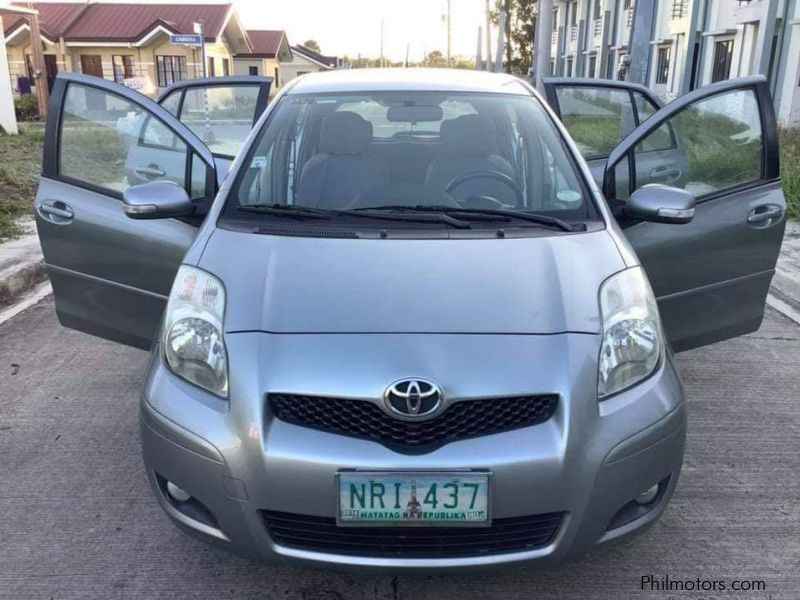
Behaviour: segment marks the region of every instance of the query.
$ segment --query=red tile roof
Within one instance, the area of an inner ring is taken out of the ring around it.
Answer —
[[[222,29],[232,4],[124,4],[98,3],[89,5],[83,15],[69,28],[64,37],[70,41],[122,41],[133,42],[138,40],[158,25],[162,25],[174,33],[189,34],[193,33],[193,22],[204,20],[206,39],[215,39]]]
[[[285,32],[281,30],[248,30],[248,34],[252,43],[253,51],[247,55],[270,58],[274,58],[279,51],[282,41],[285,37]]]
[[[209,4],[143,4],[64,2],[53,3],[36,1],[32,6],[39,11],[40,30],[53,41],[62,36],[69,41],[103,41],[136,42],[160,24],[172,32],[182,34],[193,33],[193,23],[202,19],[205,24],[206,39],[213,40],[220,33],[231,8],[231,3]],[[5,32],[10,33],[22,22],[28,23],[26,18],[16,15],[8,15],[3,19]],[[28,3],[15,3],[26,8]]]
[[[51,40],[57,40],[87,5],[80,2],[56,2],[52,3],[35,3],[33,7],[39,11],[39,22],[41,33]],[[27,17],[23,15],[4,15],[3,20],[5,34],[9,34],[20,25],[29,23]],[[28,3],[15,3],[15,5],[28,9]]]

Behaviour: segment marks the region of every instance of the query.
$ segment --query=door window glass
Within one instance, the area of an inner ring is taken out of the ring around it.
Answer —
[[[562,121],[579,148],[583,156],[588,160],[606,157],[636,125],[631,99],[627,90],[581,86],[566,87],[558,85],[556,92]]]
[[[59,149],[59,174],[80,182],[121,194],[130,186],[156,180],[170,180],[186,188],[187,147],[165,124],[138,105],[107,91],[70,82],[67,88],[62,115]]]
[[[645,151],[650,142],[646,137],[635,149],[635,180],[633,190],[649,183],[660,183],[687,189],[698,197],[761,179],[764,147],[758,101],[752,89],[738,90],[719,94],[694,103],[672,117],[666,124],[676,135],[679,144],[665,152],[649,153]],[[648,136],[657,138],[662,135],[660,128]]]
[[[261,85],[228,85],[191,88],[186,90],[179,118],[186,125],[206,144],[213,153],[226,156],[235,156],[252,129],[261,89]]]
[[[642,141],[641,151],[647,152],[648,151],[661,150],[671,148],[675,143],[673,133],[669,124],[664,124]],[[639,123],[641,124],[657,112],[658,108],[650,99],[640,92],[634,91],[633,94],[637,110]]]

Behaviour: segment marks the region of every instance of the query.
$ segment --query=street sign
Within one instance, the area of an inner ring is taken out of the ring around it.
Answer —
[[[203,46],[203,36],[198,34],[180,34],[178,35],[170,35],[170,43],[174,45]]]

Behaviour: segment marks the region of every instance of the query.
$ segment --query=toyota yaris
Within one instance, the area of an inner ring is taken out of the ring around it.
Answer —
[[[778,173],[777,132],[766,80],[756,77],[710,85],[662,107],[642,88],[620,82],[549,80],[546,101],[525,82],[511,76],[437,70],[356,70],[306,76],[291,82],[265,110],[269,81],[245,78],[191,81],[168,89],[157,103],[111,82],[76,74],[58,76],[48,117],[43,172],[36,202],[37,222],[61,324],[152,352],[141,396],[141,436],[147,477],[161,506],[177,525],[198,537],[258,560],[415,569],[559,562],[645,529],[662,514],[677,484],[684,452],[686,405],[672,354],[758,329],[783,234],[785,206]]]

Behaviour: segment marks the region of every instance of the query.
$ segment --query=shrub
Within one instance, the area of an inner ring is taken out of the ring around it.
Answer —
[[[33,94],[26,94],[15,99],[15,107],[16,117],[18,121],[31,121],[38,120],[38,102],[36,96]]]

